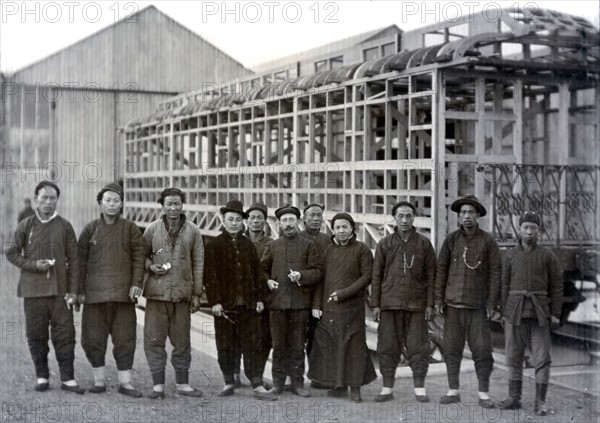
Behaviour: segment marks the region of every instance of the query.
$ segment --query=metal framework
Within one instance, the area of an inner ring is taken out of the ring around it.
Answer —
[[[540,199],[548,219],[553,212],[555,227],[547,227],[545,240],[556,243],[558,239],[594,243],[600,239],[597,210],[599,189],[597,157],[589,154],[600,146],[600,54],[598,30],[583,19],[544,10],[528,16],[519,10],[507,10],[497,25],[498,31],[466,36],[454,35],[451,23],[428,28],[427,33],[442,35],[444,42],[329,71],[260,86],[241,85],[239,92],[206,97],[206,93],[187,93],[161,105],[154,114],[130,121],[125,128],[125,157],[137,167],[136,173],[126,178],[126,216],[143,227],[159,216],[158,194],[165,186],[180,186],[188,195],[187,214],[207,236],[217,235],[221,222],[218,210],[229,198],[241,198],[246,205],[261,200],[272,210],[286,203],[302,205],[304,201],[325,203],[327,220],[338,211],[349,211],[358,222],[358,237],[373,248],[380,238],[393,230],[390,208],[402,198],[415,202],[420,212],[415,223],[438,247],[447,233],[456,227],[456,216],[447,210],[457,196],[473,191],[493,212],[481,223],[504,240],[510,239],[510,217],[521,210],[520,196],[546,192],[549,183],[554,192]],[[523,178],[524,164],[549,165],[537,190],[528,190],[529,179]],[[585,204],[578,224],[566,218],[578,205]],[[275,218],[268,219],[273,235],[277,236]],[[589,166],[581,173],[573,166]]]

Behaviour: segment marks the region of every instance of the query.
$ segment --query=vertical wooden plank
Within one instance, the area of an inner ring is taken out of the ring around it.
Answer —
[[[560,165],[569,165],[569,156],[570,136],[569,129],[570,125],[569,120],[569,110],[571,98],[568,84],[563,82],[559,84],[559,100],[557,146],[556,144],[558,163]],[[565,239],[566,221],[566,207],[565,203],[567,187],[566,180],[566,171],[560,173],[559,198],[559,207],[558,214],[559,232],[557,242]]]
[[[475,102],[475,110],[478,115],[478,119],[475,123],[475,137],[474,144],[475,150],[474,152],[478,160],[484,155],[485,151],[485,79],[481,77],[476,79]],[[475,174],[474,181],[474,193],[481,201],[485,203],[485,189],[483,176],[482,178],[480,174]],[[474,172],[473,168],[469,168],[469,172]],[[463,195],[467,193],[459,193]]]
[[[436,249],[440,248],[448,231],[446,214],[447,212],[446,204],[445,179],[451,175],[445,175],[445,147],[446,129],[445,110],[446,112],[444,75],[443,71],[436,69],[434,73],[433,81],[434,85],[434,104],[438,107],[432,107],[432,159],[433,163],[432,180],[432,199],[431,203],[432,211],[432,221],[431,242]]]

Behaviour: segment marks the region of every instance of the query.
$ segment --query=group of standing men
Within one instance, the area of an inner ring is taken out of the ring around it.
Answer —
[[[460,402],[459,375],[465,340],[469,343],[478,379],[479,405],[485,408],[496,407],[489,396],[489,383],[493,365],[489,320],[503,316],[509,372],[509,397],[497,405],[503,409],[521,408],[522,365],[525,346],[531,347],[536,368],[536,413],[544,415],[550,364],[550,326],[558,324],[562,298],[562,280],[557,260],[549,249],[536,244],[542,221],[536,213],[526,212],[520,218],[521,239],[502,263],[499,247],[492,235],[480,229],[476,220],[487,213],[483,205],[472,194],[456,200],[450,208],[459,215],[460,228],[447,236],[437,258],[431,242],[415,230],[416,207],[410,202],[399,202],[391,209],[397,228],[378,243],[374,260],[368,247],[356,239],[355,222],[348,213],[337,213],[332,220],[332,238],[320,233],[324,206],[310,203],[304,209],[306,231],[299,232],[300,209],[286,205],[275,211],[282,236],[273,241],[264,231],[268,208],[257,202],[245,211],[240,200],[231,200],[220,210],[223,216],[222,233],[204,246],[200,231],[182,212],[186,194],[176,188],[166,188],[159,197],[163,216],[148,227],[142,236],[136,225],[120,216],[124,192],[118,184],[108,184],[97,195],[101,216],[87,224],[77,242],[71,223],[56,214],[56,205],[61,191],[53,182],[43,181],[35,188],[36,213],[20,222],[6,257],[22,270],[17,294],[24,298],[27,339],[36,370],[38,392],[48,389],[48,323],[59,366],[63,390],[80,393],[85,392],[75,381],[73,368],[75,337],[71,307],[84,304],[81,342],[94,373],[93,393],[106,391],[104,364],[108,335],[112,336],[120,393],[136,398],[142,395],[131,383],[136,324],[134,304],[142,293],[147,299],[144,328],[144,347],[154,386],[149,398],[165,398],[166,338],[173,344],[172,358],[178,394],[195,397],[203,395],[187,382],[191,360],[190,313],[199,310],[203,284],[214,316],[218,357],[225,384],[218,396],[234,395],[241,355],[255,398],[274,401],[285,389],[286,376],[291,379],[291,392],[302,397],[311,395],[304,387],[305,349],[309,354],[309,379],[329,387],[328,396],[345,396],[349,385],[352,401],[360,402],[360,386],[376,379],[364,334],[364,304],[367,286],[372,282],[371,304],[374,320],[379,320],[377,353],[384,386],[374,401],[382,402],[392,400],[395,372],[404,348],[412,371],[416,400],[429,402],[425,387],[429,358],[428,323],[436,313],[445,317],[443,346],[450,390],[439,401],[444,404]],[[272,347],[272,388],[263,381],[263,372]]]

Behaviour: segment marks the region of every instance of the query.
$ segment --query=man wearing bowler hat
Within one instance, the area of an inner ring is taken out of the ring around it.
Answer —
[[[240,200],[232,200],[219,210],[223,216],[223,224],[222,233],[208,243],[206,249],[204,279],[208,302],[215,317],[215,331],[219,365],[223,375],[225,386],[218,396],[229,396],[234,394],[234,376],[236,352],[240,351],[243,355],[245,375],[251,381],[254,397],[263,400],[276,400],[277,396],[264,388],[262,374],[265,368],[262,364],[261,345],[258,314],[263,313],[266,294],[265,285],[260,267],[260,262],[255,248],[251,241],[243,235],[244,224],[243,219],[247,218]]]
[[[293,206],[285,205],[275,211],[283,236],[268,244],[260,262],[271,293],[268,299],[268,307],[270,311],[270,326],[273,345],[273,361],[272,368],[274,388],[272,392],[279,394],[283,393],[286,376],[290,375],[292,382],[292,392],[298,396],[307,397],[311,395],[304,387],[305,351],[304,349],[309,316],[311,308],[314,287],[321,279],[321,273],[317,245],[298,234],[299,209]]]
[[[511,249],[505,258],[502,274],[501,300],[505,335],[506,359],[509,372],[509,397],[498,404],[501,409],[521,409],[521,399],[524,351],[527,345],[531,350],[535,369],[536,389],[534,412],[538,415],[546,415],[547,411],[545,403],[550,373],[551,326],[555,328],[559,327],[563,293],[562,273],[557,259],[550,249],[537,244],[538,234],[542,224],[541,217],[536,213],[527,211],[519,219],[520,239],[518,245]]]
[[[492,350],[489,319],[499,314],[496,310],[500,290],[501,260],[499,247],[493,236],[479,228],[477,220],[487,214],[486,209],[474,195],[467,195],[453,202],[451,210],[458,214],[460,225],[459,229],[449,234],[442,245],[439,255],[435,287],[435,308],[438,313],[445,315],[444,334],[444,348],[449,386],[448,392],[439,402],[443,404],[457,403],[461,401],[459,392],[459,373],[466,339],[471,350],[478,380],[479,405],[484,408],[495,408],[489,396],[489,383],[493,365]]]

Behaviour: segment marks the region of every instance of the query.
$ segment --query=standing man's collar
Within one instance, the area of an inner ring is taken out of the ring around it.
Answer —
[[[55,210],[53,214],[50,218],[46,220],[42,219],[41,214],[40,216],[39,212],[37,208],[35,210],[35,214],[38,219],[42,224],[47,223],[54,219],[54,218],[58,216],[58,212]]]

